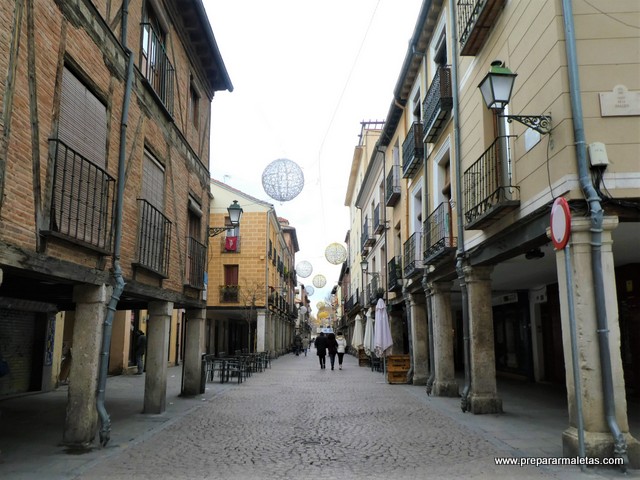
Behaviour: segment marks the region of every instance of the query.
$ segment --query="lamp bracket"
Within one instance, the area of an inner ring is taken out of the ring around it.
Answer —
[[[500,115],[500,117],[508,119],[507,122],[512,123],[514,120],[542,134],[549,134],[551,131],[551,116],[547,115],[541,115],[537,116],[531,115]]]
[[[233,227],[226,226],[224,227],[210,227],[208,230],[208,237],[214,237],[222,233],[227,230],[228,230]]]

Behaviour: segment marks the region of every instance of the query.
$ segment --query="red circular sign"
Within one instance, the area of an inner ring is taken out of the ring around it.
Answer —
[[[552,243],[556,249],[563,249],[569,240],[571,227],[571,215],[569,205],[566,199],[561,196],[554,201],[551,212],[550,225]]]

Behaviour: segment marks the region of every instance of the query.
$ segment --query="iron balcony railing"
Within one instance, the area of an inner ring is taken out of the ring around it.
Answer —
[[[104,252],[109,251],[111,243],[111,228],[115,186],[115,179],[102,169],[72,149],[59,139],[52,139],[54,166],[53,185],[49,229],[48,233],[61,236],[79,243]]]
[[[137,264],[166,278],[168,275],[168,268],[170,253],[171,223],[162,213],[147,201],[143,199],[138,199],[139,209]]]
[[[417,274],[422,272],[423,266],[423,259],[421,249],[421,232],[414,232],[403,245],[403,257],[404,261],[403,278],[411,278]]]
[[[220,297],[220,303],[237,303],[239,300],[239,291],[240,287],[236,285],[219,285]]]
[[[374,207],[373,218],[373,233],[375,234],[379,234],[383,232],[384,230],[384,225],[381,220],[380,210],[380,206],[379,204]]]
[[[428,143],[435,143],[441,133],[453,105],[450,66],[440,66],[437,70],[436,74],[429,88],[423,104],[423,112],[424,118],[423,129],[425,137],[424,141]]]
[[[449,252],[457,246],[457,237],[453,236],[452,213],[452,209],[449,202],[443,202],[432,212],[424,223],[424,254],[425,264],[429,264]]]
[[[519,205],[519,187],[512,186],[510,175],[504,172],[511,172],[509,145],[508,137],[498,137],[494,142],[473,165],[464,172],[463,179],[463,202],[465,229],[481,229],[494,222]],[[501,157],[506,158],[507,165],[503,166],[499,163]],[[500,154],[500,148],[506,148],[505,156]]]
[[[458,22],[458,34],[460,45],[460,55],[467,56],[476,55],[484,44],[492,28],[496,21],[498,15],[506,3],[506,0],[458,0],[457,4]]]
[[[408,178],[413,177],[421,165],[424,157],[424,149],[422,128],[422,124],[419,122],[414,122],[408,132],[402,146],[403,160],[403,177]]]
[[[175,71],[168,57],[163,40],[157,35],[150,23],[142,23],[143,32],[142,51],[142,62],[141,69],[143,74],[169,113],[173,116],[174,90],[174,79]]]
[[[388,291],[396,291],[402,288],[401,280],[402,278],[402,272],[401,259],[394,257],[388,262]]]
[[[204,288],[204,278],[206,254],[206,246],[192,237],[187,237],[187,260],[186,264],[187,268],[186,277],[186,282],[188,286],[199,289]]]
[[[400,165],[393,165],[390,170],[386,178],[385,205],[391,207],[396,205],[399,199],[401,194],[400,179]]]
[[[361,238],[361,249],[364,250],[375,243],[375,238],[373,238],[369,224],[368,218],[366,218],[362,229]]]

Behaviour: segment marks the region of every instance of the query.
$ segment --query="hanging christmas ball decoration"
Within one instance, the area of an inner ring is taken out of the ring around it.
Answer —
[[[293,161],[286,159],[277,159],[269,164],[262,173],[262,184],[265,191],[269,197],[282,202],[291,200],[297,196],[301,191],[304,185],[304,176],[300,167]]]
[[[322,320],[323,319],[327,318],[329,316],[329,312],[325,311],[322,311],[318,313],[318,319]]]
[[[310,285],[306,285],[305,288],[305,290],[307,294],[307,296],[311,296],[313,295],[315,291],[314,287]]]
[[[323,275],[319,274],[315,276],[314,276],[312,281],[313,285],[317,288],[321,288],[325,286],[326,284],[326,279]]]
[[[324,309],[325,305],[326,304],[322,301],[319,301],[316,305],[316,307],[319,311],[323,309]]]
[[[297,264],[295,269],[298,276],[302,278],[306,278],[309,277],[313,270],[312,264],[310,262],[306,261],[302,261]]]
[[[329,263],[336,265],[341,264],[347,259],[347,252],[344,246],[339,243],[334,242],[327,246],[325,250],[325,257]]]
[[[299,309],[299,313],[303,315],[307,313],[308,311],[307,307],[303,306],[302,305]]]

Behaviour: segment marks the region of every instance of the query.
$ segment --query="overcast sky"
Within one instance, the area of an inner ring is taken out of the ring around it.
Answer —
[[[311,276],[300,281],[310,285],[316,273],[327,277],[327,285],[311,297],[314,313],[316,303],[325,299],[338,280],[340,266],[332,266],[324,257],[325,247],[334,242],[344,243],[349,225],[349,212],[344,203],[353,153],[358,141],[361,121],[384,120],[393,97],[393,92],[417,18],[421,0],[327,0],[314,2],[306,0],[203,0],[217,42],[234,88],[233,92],[218,92],[212,102],[211,148],[211,176],[237,189],[274,205],[278,216],[286,218],[296,230],[300,248],[296,256],[296,264],[305,259],[314,266]],[[297,163],[303,171],[305,184],[301,193],[291,201],[282,203],[269,197],[262,188],[262,173],[267,165],[278,158],[287,158]]]

